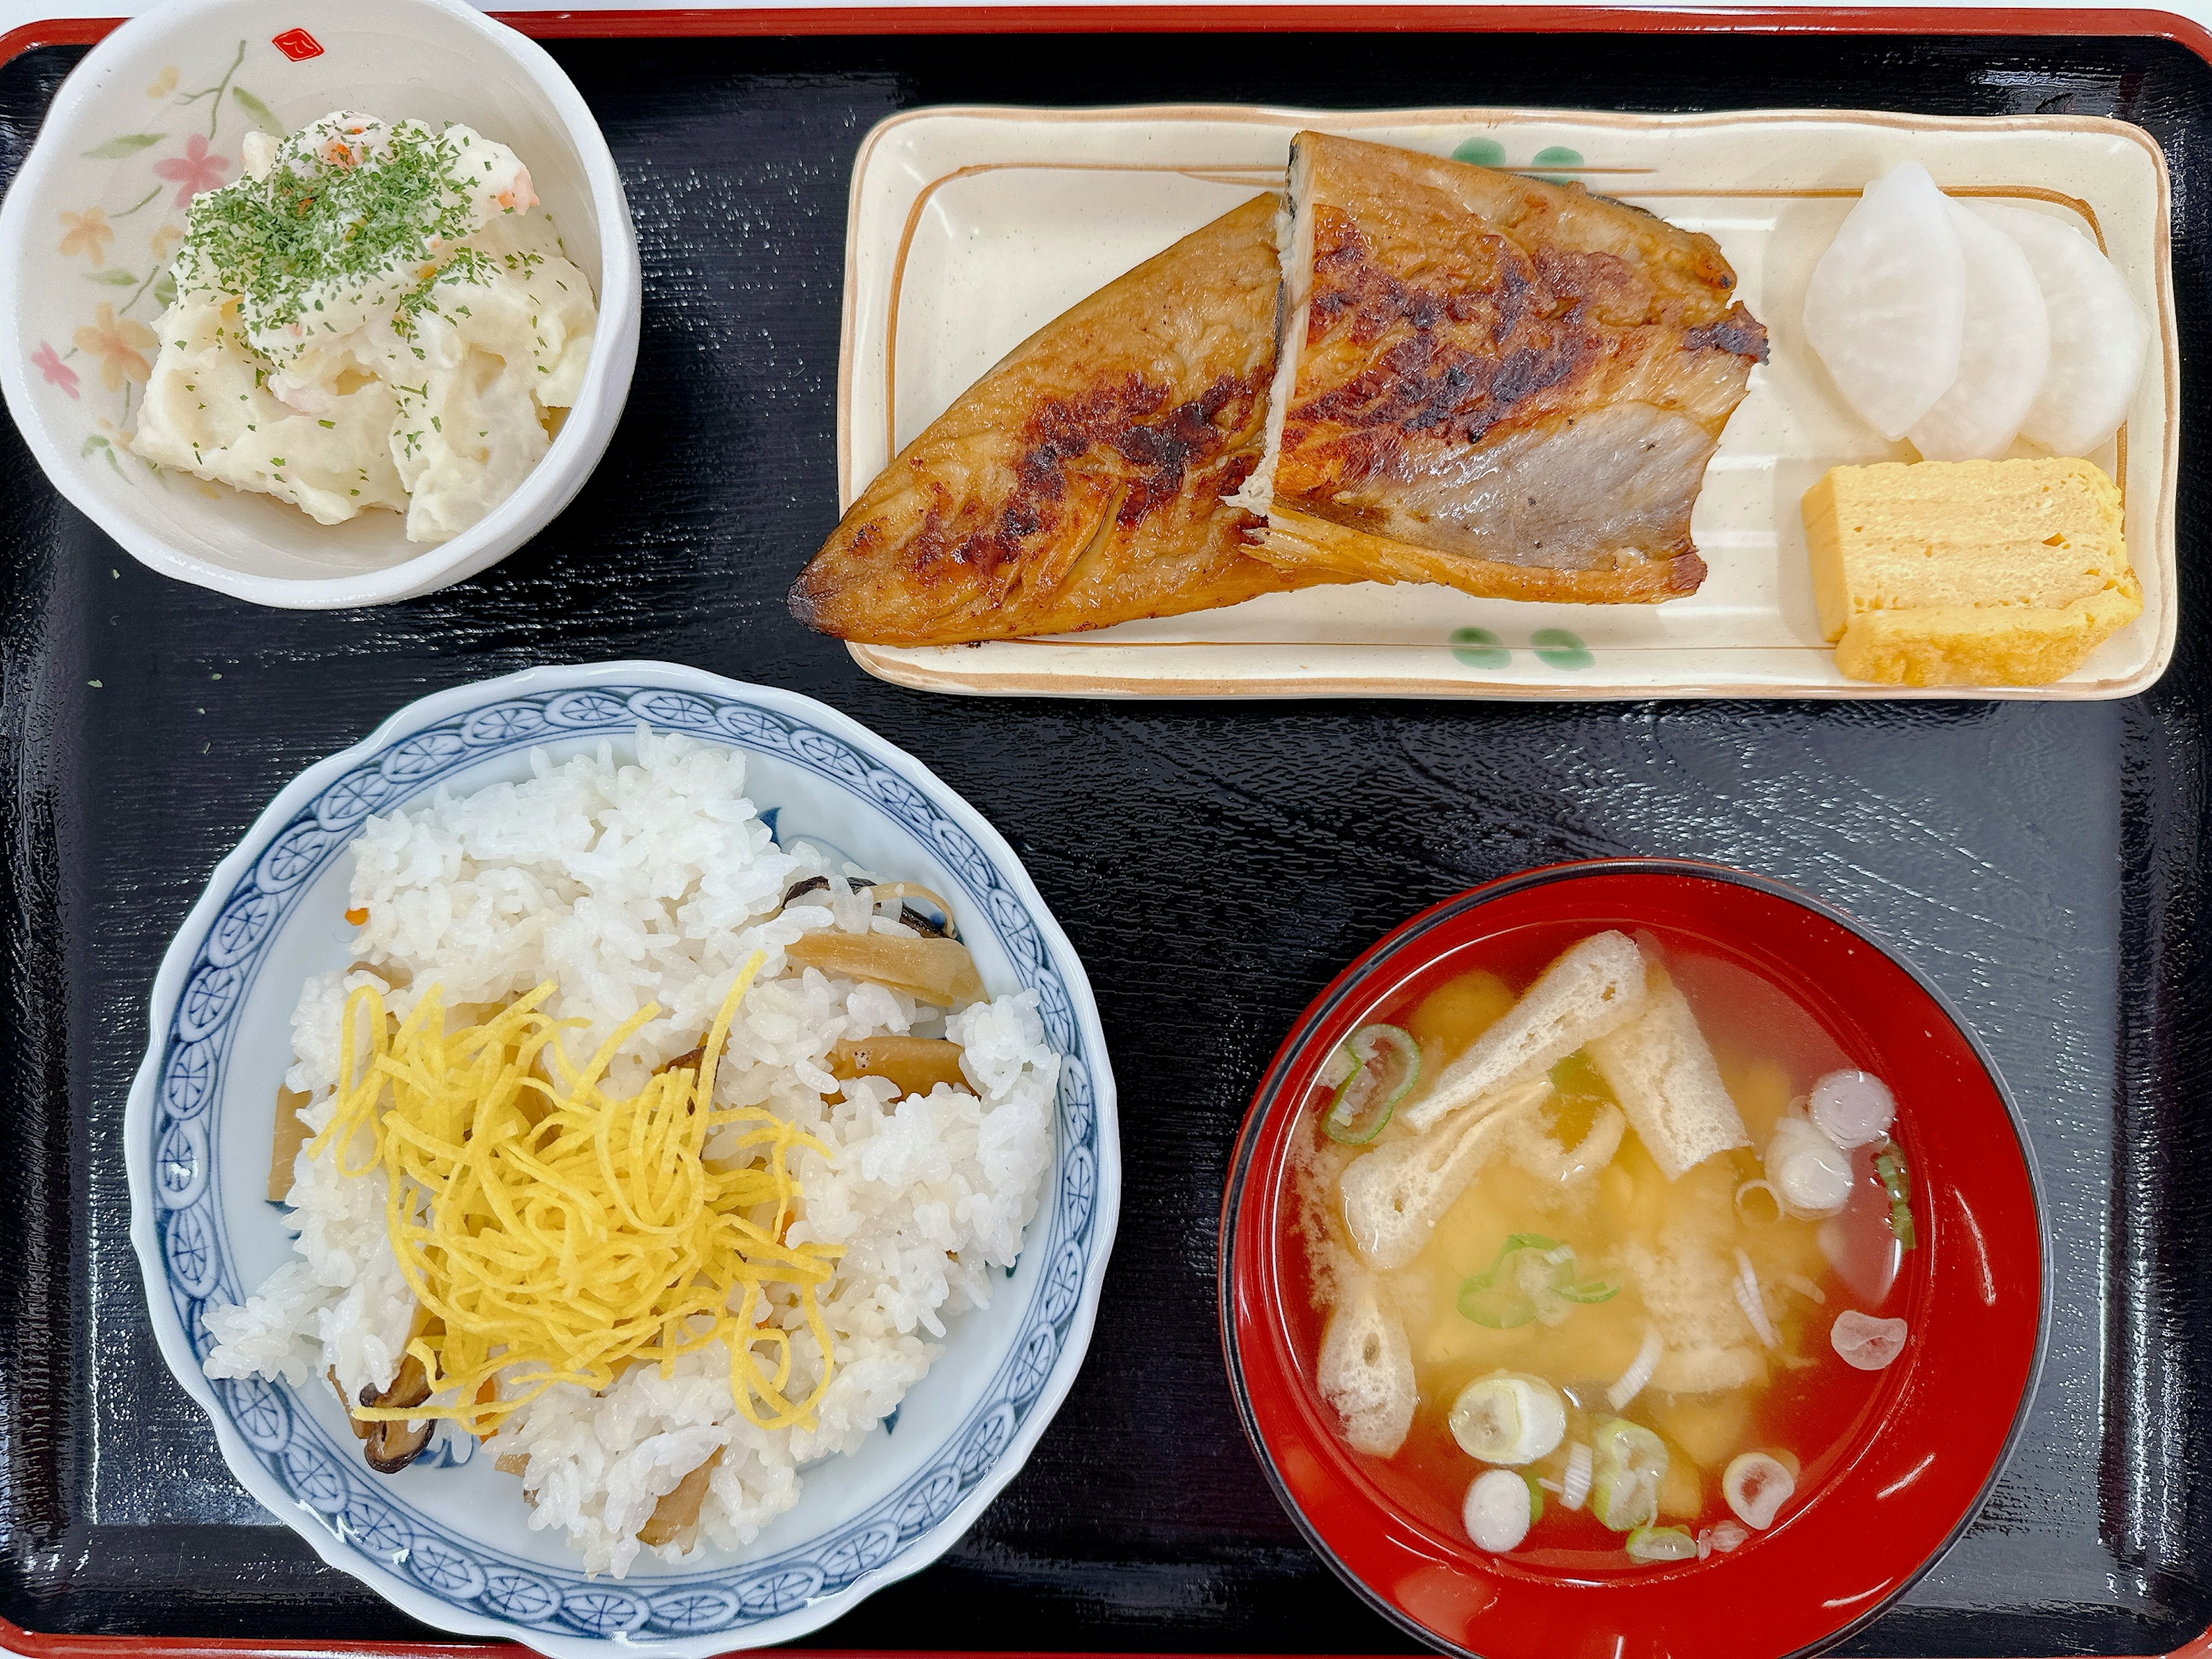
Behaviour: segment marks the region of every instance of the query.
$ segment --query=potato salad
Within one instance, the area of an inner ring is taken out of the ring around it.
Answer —
[[[437,544],[470,527],[503,501],[549,448],[561,414],[576,400],[591,349],[597,313],[588,279],[568,260],[515,152],[459,124],[433,128],[341,111],[281,140],[257,133],[246,139],[240,179],[195,198],[173,268],[176,295],[159,324],[160,349],[131,447],[154,463],[289,502],[328,526],[377,507],[403,513],[409,541]]]

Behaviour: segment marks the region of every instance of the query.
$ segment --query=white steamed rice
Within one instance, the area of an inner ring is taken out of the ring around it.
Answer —
[[[534,753],[532,778],[367,820],[356,845],[350,903],[368,910],[352,969],[310,979],[293,1018],[295,1060],[285,1084],[312,1098],[301,1118],[316,1130],[331,1116],[343,999],[374,982],[402,1016],[434,983],[449,1005],[502,1003],[551,978],[560,986],[548,1012],[592,1022],[565,1044],[578,1060],[649,1000],[664,1012],[635,1036],[609,1074],[614,1091],[634,1091],[656,1066],[696,1047],[742,965],[757,949],[767,959],[732,1029],[714,1087],[718,1106],[766,1105],[832,1149],[793,1158],[805,1204],[789,1237],[847,1247],[819,1300],[834,1346],[835,1376],[811,1426],[763,1431],[737,1412],[720,1342],[679,1361],[668,1378],[653,1364],[630,1367],[603,1395],[562,1384],[512,1415],[487,1446],[494,1456],[526,1459],[532,1528],[561,1528],[589,1571],[623,1574],[642,1548],[635,1535],[660,1498],[720,1447],[699,1522],[707,1538],[735,1551],[796,1502],[809,1461],[855,1449],[930,1366],[951,1316],[988,1304],[994,1267],[1012,1267],[1050,1163],[1058,1060],[1046,1043],[1033,993],[1000,997],[945,1016],[898,993],[787,965],[782,947],[809,930],[890,928],[808,843],[780,848],[744,793],[744,761],[734,750],[640,729],[631,764],[610,744],[558,765]],[[299,1155],[291,1200],[298,1254],[240,1306],[210,1306],[209,1375],[319,1382],[327,1367],[350,1396],[396,1376],[415,1308],[386,1235],[384,1175],[343,1176],[336,1146]],[[882,1079],[838,1085],[825,1065],[838,1038],[937,1030],[963,1045],[967,1087],[900,1099]],[[820,1355],[793,1302],[772,1316],[795,1334],[794,1400],[819,1379]],[[834,879],[769,920],[786,890],[815,874]]]

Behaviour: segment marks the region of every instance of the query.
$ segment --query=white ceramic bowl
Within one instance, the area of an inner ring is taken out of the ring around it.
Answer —
[[[511,1638],[564,1659],[606,1659],[644,1647],[681,1659],[796,1639],[934,1559],[958,1538],[1021,1466],[1067,1391],[1086,1347],[1117,1218],[1120,1174],[1115,1090],[1096,1008],[1081,965],[1005,841],[925,767],[811,699],[662,663],[541,669],[436,694],[403,709],[357,746],[316,764],[285,788],[218,868],[163,960],[152,997],[152,1039],[129,1097],[125,1128],[133,1230],[158,1342],[181,1385],[210,1413],[224,1459],[246,1488],[320,1553],[421,1621],[453,1632]],[[644,1557],[624,1579],[590,1578],[554,1532],[530,1530],[520,1487],[460,1435],[392,1478],[369,1472],[330,1389],[207,1378],[203,1313],[211,1299],[236,1303],[290,1255],[290,1237],[264,1191],[276,1091],[290,1055],[289,1017],[305,976],[344,965],[352,931],[343,923],[354,830],[369,812],[528,775],[533,748],[561,758],[607,739],[624,746],[640,722],[739,750],[749,794],[779,837],[809,839],[890,878],[919,880],[949,898],[990,990],[1035,989],[1048,1040],[1062,1057],[1053,1162],[1012,1273],[994,1284],[991,1305],[955,1316],[932,1370],[857,1452],[808,1467],[799,1502],[738,1556],[708,1547],[676,1567]]]
[[[385,603],[428,592],[482,570],[531,539],[572,499],[606,448],[628,392],[639,339],[641,275],[635,239],[617,173],[602,134],[574,86],[541,46],[456,0],[363,0],[304,9],[293,0],[168,0],[118,28],[88,55],[63,86],[0,211],[0,387],[34,455],[61,493],[140,562],[164,574],[270,606],[321,609]],[[121,448],[151,356],[165,270],[191,194],[239,177],[239,140],[255,127],[293,129],[342,106],[396,118],[462,122],[512,147],[524,161],[572,258],[594,282],[600,320],[581,393],[548,453],[511,497],[465,533],[432,547],[407,542],[399,514],[377,511],[338,526],[321,526],[289,504],[153,468]]]

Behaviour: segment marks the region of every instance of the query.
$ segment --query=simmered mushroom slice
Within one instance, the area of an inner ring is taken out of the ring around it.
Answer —
[[[830,884],[829,878],[817,875],[795,883],[784,892],[780,902],[780,908],[787,907],[798,898],[811,892],[828,890]],[[845,877],[845,884],[850,891],[862,891],[866,884]]]
[[[310,1096],[280,1085],[277,1093],[267,1195],[271,1202],[285,1202],[294,1187],[296,1156],[313,1133],[297,1115],[312,1103]]]
[[[937,917],[902,902],[896,920],[908,929],[925,937],[958,939],[950,905],[931,889],[916,883],[900,882],[870,885],[851,878],[843,878],[849,891],[866,894],[874,904],[917,897],[935,908]],[[781,896],[778,911],[805,894],[830,888],[830,879],[817,875],[793,884]]]
[[[961,1068],[961,1045],[945,1040],[887,1035],[864,1038],[838,1040],[829,1051],[829,1069],[833,1076],[846,1082],[864,1077],[884,1077],[899,1090],[901,1096],[929,1094],[939,1082],[958,1089],[966,1085]]]
[[[366,1441],[375,1425],[353,1417],[351,1412],[353,1402],[338,1380],[334,1365],[326,1369],[326,1376],[339,1401],[348,1423],[358,1439]]]
[[[356,1424],[364,1443],[364,1457],[369,1467],[381,1474],[394,1474],[407,1467],[428,1447],[435,1423],[425,1419],[411,1425],[404,1419]],[[425,1368],[414,1354],[406,1355],[392,1383],[380,1393],[366,1387],[362,1390],[361,1405],[379,1407],[404,1407],[422,1405],[428,1401],[431,1392]]]
[[[897,920],[910,930],[927,937],[958,939],[958,933],[950,905],[934,891],[919,884],[902,882],[879,884],[869,890],[872,898],[879,903],[891,900],[921,899],[937,911],[937,919],[909,904],[901,903]]]
[[[655,1548],[675,1543],[686,1551],[696,1539],[699,1516],[713,1472],[721,1461],[723,1449],[717,1447],[706,1461],[688,1473],[676,1486],[659,1499],[654,1509],[637,1534],[640,1542]]]
[[[364,1457],[369,1467],[380,1474],[394,1474],[404,1469],[428,1448],[435,1424],[424,1420],[410,1430],[408,1424],[395,1422],[379,1423],[364,1444]]]

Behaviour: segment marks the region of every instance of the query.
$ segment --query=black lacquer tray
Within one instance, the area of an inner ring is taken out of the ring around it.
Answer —
[[[18,1646],[68,1653],[82,1636],[246,1639],[289,1650],[425,1637],[247,1500],[154,1347],[128,1231],[120,1125],[157,958],[210,869],[283,781],[425,690],[545,661],[661,657],[820,696],[921,757],[1006,832],[1091,968],[1124,1095],[1125,1211],[1098,1328],[1083,1376],[1026,1470],[951,1553],[822,1633],[840,1649],[1398,1651],[1406,1646],[1303,1546],[1246,1449],[1224,1379],[1213,1309],[1214,1234],[1226,1159],[1251,1087],[1284,1029],[1340,965],[1413,909],[1487,878],[1553,860],[1605,854],[1692,854],[1791,881],[1883,932],[1934,977],[1993,1049],[2028,1119],[2051,1201],[2056,1318],[2042,1389],[2021,1448],[1984,1515],[1942,1565],[1848,1649],[1863,1655],[2164,1653],[2212,1626],[2212,1214],[2197,1174],[2212,1154],[2212,981],[2207,979],[2208,588],[2197,572],[2212,491],[2193,470],[2203,387],[2186,382],[2179,526],[2184,627],[2172,670],[2153,693],[2117,703],[1121,704],[938,699],[874,682],[786,615],[785,586],[836,517],[834,417],[847,182],[860,137],[886,113],[935,102],[1260,101],[1310,106],[1504,104],[1667,110],[1839,104],[1960,114],[2065,110],[2138,121],[2162,142],[2173,174],[2173,272],[2186,365],[2212,346],[2212,64],[2168,40],[1698,33],[1255,34],[570,40],[554,48],[605,125],[636,213],[647,287],[643,348],[627,417],[596,477],[538,543],[479,578],[422,601],[352,614],[264,611],[149,574],[63,504],[0,422],[0,871],[8,992],[0,1047],[0,1606]],[[43,47],[0,67],[0,177],[11,176],[76,48]]]

